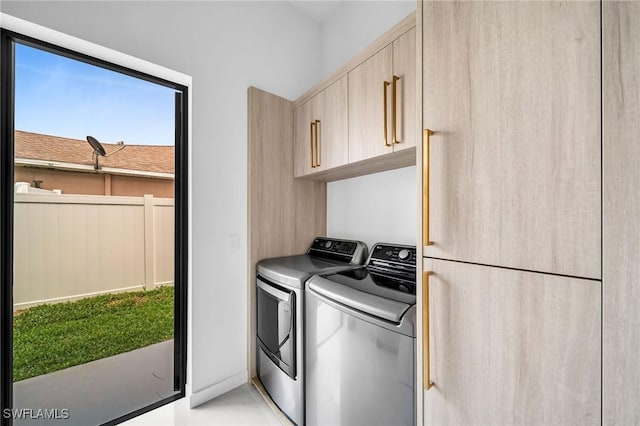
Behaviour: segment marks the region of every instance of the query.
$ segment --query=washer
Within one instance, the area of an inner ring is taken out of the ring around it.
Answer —
[[[257,373],[262,384],[272,399],[289,419],[298,425],[304,424],[304,378],[305,374],[304,357],[304,284],[314,274],[337,272],[361,267],[367,257],[367,247],[363,242],[317,237],[313,242],[306,254],[262,260],[256,265],[257,279]]]
[[[318,276],[308,280],[305,293],[306,301],[306,425],[415,425],[415,395],[416,247],[379,243],[373,247],[366,267]]]

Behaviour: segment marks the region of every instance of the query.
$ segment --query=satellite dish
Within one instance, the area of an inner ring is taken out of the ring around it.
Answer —
[[[106,152],[103,146],[102,145],[98,140],[91,136],[87,136],[86,138],[88,142],[94,150],[94,153],[98,154],[102,156],[106,156]]]
[[[99,161],[99,157],[101,156],[106,158],[124,149],[124,142],[121,141],[116,144],[121,147],[110,153],[108,155],[100,142],[95,138],[91,136],[86,137],[88,143],[90,144],[93,149],[92,157],[94,158],[94,168],[96,172],[100,169]]]

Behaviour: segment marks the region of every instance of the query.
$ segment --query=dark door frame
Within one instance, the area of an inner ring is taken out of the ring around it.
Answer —
[[[107,424],[117,424],[185,396],[187,365],[187,297],[188,275],[188,188],[188,95],[188,86],[173,82],[62,47],[8,30],[0,29],[0,349],[0,425],[12,425],[12,420],[7,409],[13,408],[13,243],[14,120],[15,87],[14,82],[14,44],[19,43],[168,87],[176,90],[175,175],[175,191],[174,302],[174,387],[176,394],[143,408],[112,420]]]

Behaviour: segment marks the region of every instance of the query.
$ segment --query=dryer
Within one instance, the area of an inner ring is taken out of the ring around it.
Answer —
[[[316,274],[335,273],[360,267],[367,260],[367,246],[363,242],[330,238],[318,237],[313,242],[306,254],[261,260],[256,266],[257,348],[257,374],[263,386],[272,399],[285,415],[298,426],[304,424],[304,378],[305,374],[304,355],[304,287],[307,280]]]

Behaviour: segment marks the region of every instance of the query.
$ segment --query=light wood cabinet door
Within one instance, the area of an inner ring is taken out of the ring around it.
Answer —
[[[423,3],[423,126],[434,131],[430,145],[430,189],[428,221],[432,245],[425,247],[425,256],[599,279],[601,250],[600,93],[600,23],[599,2],[435,2]]]
[[[416,104],[417,100],[416,83],[416,31],[415,27],[393,42],[393,76],[397,77],[395,89],[396,94],[395,97],[396,102],[395,109],[392,113],[396,115],[394,120],[393,115],[391,125],[396,127],[395,141],[392,133],[393,149],[394,152],[408,148],[415,147],[417,135],[416,116]]]
[[[416,39],[416,31],[414,27],[349,73],[349,161],[354,162],[369,159],[415,146],[416,136]]]
[[[313,171],[320,171],[347,164],[348,160],[348,100],[347,77],[346,75],[337,81],[317,95],[316,100],[316,115],[318,130],[317,152],[316,152],[318,165]]]
[[[424,393],[424,422],[429,425],[577,425],[600,424],[601,345],[600,330],[600,281],[580,279],[439,260],[425,259],[424,268],[434,274],[429,277],[430,366],[431,378],[435,385]]]
[[[392,43],[348,73],[349,99],[349,162],[356,162],[393,152],[393,145],[391,139],[391,115],[390,111],[393,56],[393,45]]]
[[[315,120],[316,102],[316,97],[299,106],[294,112],[294,177],[299,177],[310,174],[314,169],[312,165],[313,160],[312,156],[313,140],[313,129],[311,124]]]
[[[348,101],[347,76],[345,75],[311,99],[297,108],[294,112],[294,177],[301,177],[343,165],[348,164]]]
[[[603,425],[640,425],[640,2],[603,2],[603,87],[604,91],[603,142],[603,355]]]

